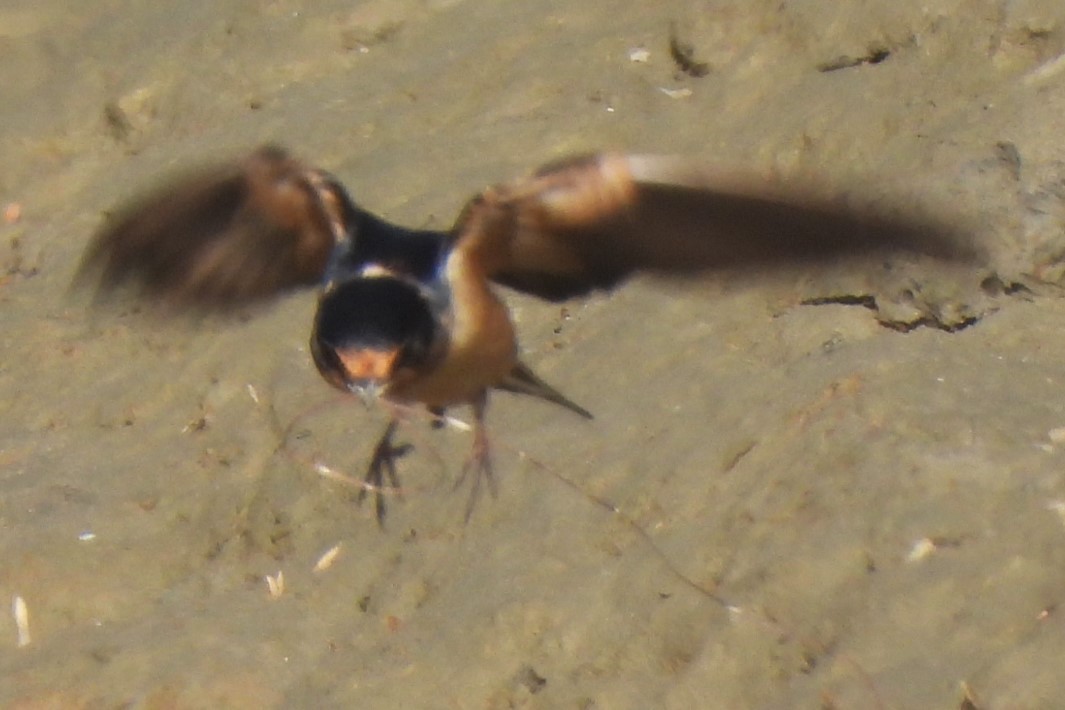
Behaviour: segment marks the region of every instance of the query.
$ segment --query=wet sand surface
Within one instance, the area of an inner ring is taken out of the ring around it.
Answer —
[[[70,8],[52,0],[0,8],[0,205],[14,205],[0,225],[0,602],[25,601],[31,642],[19,648],[14,614],[0,614],[0,706],[26,708],[358,707],[363,708],[1030,708],[1059,706],[1065,696],[1065,397],[1065,266],[1065,9],[1058,0],[816,3],[737,2],[588,3],[394,0],[153,5],[117,0]],[[306,346],[314,294],[295,295],[247,319],[165,322],[124,303],[96,313],[65,292],[85,244],[111,207],[178,167],[236,154],[263,142],[279,142],[341,177],[364,206],[398,222],[446,227],[469,194],[554,158],[598,148],[685,155],[772,171],[812,170],[840,191],[962,214],[989,255],[988,267],[882,263],[666,284],[643,278],[614,293],[561,307],[510,296],[527,360],[550,382],[597,415],[592,423],[538,402],[497,395],[490,413],[500,488],[462,525],[466,491],[451,492],[469,445],[468,434],[409,422],[401,433],[417,450],[401,462],[404,487],[382,531],[354,490],[315,474],[314,460],[359,477],[386,415],[334,395],[315,373]],[[669,55],[670,23],[708,74],[688,77]],[[276,600],[265,579],[284,577]],[[313,568],[336,545],[331,566]]]

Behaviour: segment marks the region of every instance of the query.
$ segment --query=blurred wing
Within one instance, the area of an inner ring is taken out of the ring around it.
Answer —
[[[813,184],[765,179],[749,172],[699,169],[677,159],[649,156],[597,155],[547,166],[532,177],[486,191],[468,206],[456,227],[456,240],[487,241],[495,246],[485,268],[496,282],[544,298],[558,300],[614,286],[636,271],[683,275],[718,270],[830,260],[873,252],[910,252],[954,259],[974,258],[955,230],[942,224],[851,205],[819,196]]]
[[[274,295],[288,288],[319,283],[337,241],[344,238],[343,192],[339,185],[323,174],[308,169],[277,147],[264,147],[238,163],[189,174],[128,205],[95,235],[84,257],[77,280],[98,279],[101,291],[110,291],[126,283],[139,287],[146,296],[177,306],[223,309]]]

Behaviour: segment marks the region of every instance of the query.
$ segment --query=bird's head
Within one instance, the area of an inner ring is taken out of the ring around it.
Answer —
[[[320,301],[311,342],[312,355],[322,376],[335,387],[362,395],[382,394],[388,386],[405,372],[416,372],[431,362],[440,330],[429,303],[416,286],[396,277],[378,275],[373,277],[360,277],[333,285],[324,292]]]

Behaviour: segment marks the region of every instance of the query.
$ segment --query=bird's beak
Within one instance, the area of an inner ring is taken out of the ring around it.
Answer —
[[[379,382],[375,381],[354,381],[347,384],[348,391],[357,396],[367,408],[373,405],[377,400],[381,393],[382,389]]]

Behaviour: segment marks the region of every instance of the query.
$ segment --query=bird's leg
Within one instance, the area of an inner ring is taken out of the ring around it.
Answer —
[[[487,406],[487,391],[482,391],[472,403],[474,418],[474,436],[472,448],[469,456],[455,485],[457,490],[464,482],[468,473],[473,473],[473,480],[471,492],[466,508],[464,520],[468,523],[480,493],[482,479],[486,480],[491,494],[496,496],[496,486],[492,468],[489,442],[485,417]]]
[[[399,481],[396,471],[395,460],[409,452],[411,448],[409,444],[394,445],[392,439],[398,425],[398,420],[391,419],[376,445],[364,479],[364,486],[360,491],[357,499],[360,504],[369,492],[373,491],[375,498],[375,511],[378,524],[383,526],[386,513],[385,496],[385,478],[390,489],[399,491]]]

